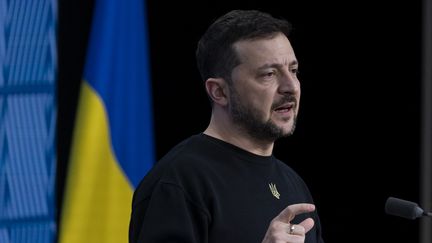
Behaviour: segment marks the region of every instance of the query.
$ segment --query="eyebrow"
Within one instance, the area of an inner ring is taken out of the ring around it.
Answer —
[[[283,64],[277,63],[267,63],[269,64],[265,64],[259,67],[258,66],[258,70],[260,70],[270,68],[279,68],[283,66]],[[290,62],[288,66],[291,66],[298,65],[298,61],[296,60],[294,60]]]

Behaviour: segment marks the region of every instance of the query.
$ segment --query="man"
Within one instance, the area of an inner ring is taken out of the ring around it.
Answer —
[[[297,77],[298,63],[288,37],[291,28],[289,23],[258,11],[234,10],[221,17],[210,26],[199,42],[196,54],[199,69],[212,105],[212,113],[209,126],[203,133],[190,137],[178,145],[159,161],[137,188],[134,195],[130,228],[130,242],[184,242],[193,243],[216,242],[220,243],[283,242],[322,242],[320,222],[308,189],[303,181],[292,169],[271,154],[275,140],[293,133],[300,102],[300,84]]]

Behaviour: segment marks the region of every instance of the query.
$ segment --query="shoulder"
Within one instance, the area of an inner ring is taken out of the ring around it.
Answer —
[[[299,174],[292,168],[286,163],[276,158],[274,158],[275,163],[275,167],[284,174],[292,178],[299,179],[297,180],[302,180]]]
[[[158,161],[154,168],[155,173],[162,172],[161,176],[165,178],[171,176],[173,176],[177,173],[186,174],[191,173],[195,173],[197,169],[200,171],[210,163],[211,153],[215,150],[215,146],[210,142],[201,134],[197,134],[186,139],[173,148],[164,156]]]
[[[135,191],[136,196],[138,201],[150,196],[157,184],[161,183],[174,186],[180,189],[187,191],[189,187],[197,187],[207,176],[208,171],[207,167],[210,166],[208,151],[211,150],[211,143],[210,145],[200,133],[199,135],[194,135],[184,140],[174,147],[164,156],[160,159],[143,179]]]
[[[308,187],[305,181],[304,180],[298,172],[297,172],[291,167],[286,163],[285,163],[280,160],[275,158],[275,169],[279,171],[281,175],[285,180],[291,182],[289,183],[293,185],[301,191],[305,192],[306,193],[309,198],[310,196],[310,192]]]

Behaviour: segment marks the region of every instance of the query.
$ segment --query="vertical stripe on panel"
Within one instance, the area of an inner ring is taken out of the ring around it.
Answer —
[[[21,33],[21,29],[20,28],[22,20],[20,14],[21,11],[19,11],[20,5],[16,4],[13,9],[11,10],[15,12],[15,14],[13,20],[11,21],[11,25],[13,28],[13,33],[11,34],[12,40],[9,42],[10,46],[9,48],[12,48],[11,58],[13,58],[13,60],[11,63],[11,73],[10,71],[11,76],[8,81],[9,81],[9,84],[15,85],[15,81],[18,79],[17,74],[19,54],[19,49],[18,47],[20,42],[19,37],[19,33]]]
[[[16,44],[16,26],[17,18],[16,16],[18,11],[13,11],[17,8],[14,6],[16,2],[12,1],[9,9],[11,14],[9,15],[10,17],[10,21],[8,26],[10,30],[9,32],[9,36],[7,36],[8,40],[7,41],[7,49],[5,53],[6,53],[6,61],[5,65],[9,65],[9,70],[8,74],[5,78],[5,84],[11,83],[11,81],[9,81],[13,79],[13,71],[15,67],[14,67],[16,60],[16,52],[15,54],[16,48],[13,46],[15,42]]]
[[[35,192],[36,204],[35,213],[40,215],[47,214],[47,210],[46,206],[44,202],[45,197],[44,188],[44,181],[46,178],[46,174],[42,172],[46,170],[44,161],[45,147],[45,143],[35,143],[33,150],[35,151],[35,155],[32,159],[32,163],[35,168],[35,176],[33,177],[35,180]],[[33,95],[34,99],[33,106],[29,105],[31,111],[33,111],[33,114],[34,126],[36,128],[31,130],[34,131],[33,137],[40,141],[47,141],[46,136],[46,130],[42,120],[44,117],[44,113],[43,109],[45,105],[43,101],[43,95]]]
[[[46,171],[44,158],[46,157],[45,152],[46,143],[38,143],[35,156],[33,160],[36,166],[35,170],[37,176],[35,177],[36,181],[36,196],[38,204],[37,212],[42,215],[46,215],[48,212],[45,201],[46,194],[43,192],[47,191],[47,186],[44,187],[47,176],[44,172]],[[36,134],[35,135],[36,138],[41,141],[48,141],[46,135],[47,133],[46,128],[43,123],[44,114],[44,110],[45,104],[43,95],[40,94],[33,98],[35,98],[34,104],[38,104],[33,106],[31,110],[35,111],[34,112],[34,126],[39,129],[35,129]]]
[[[0,123],[2,124],[0,127],[0,221],[5,219],[6,215],[5,214],[5,203],[7,199],[6,196],[6,174],[5,170],[6,170],[5,166],[7,157],[7,144],[6,140],[5,127],[4,122],[5,124],[4,115],[4,107],[6,102],[3,101],[5,100],[1,95],[0,98]],[[0,238],[1,240],[1,235],[3,230],[1,226],[0,228]]]
[[[6,67],[6,38],[7,32],[6,34],[6,29],[8,25],[6,17],[6,10],[7,8],[6,1],[0,1],[0,23],[4,23],[4,25],[0,25],[0,87],[3,86],[4,82],[4,70]]]
[[[38,193],[37,192],[38,187],[37,182],[37,177],[40,177],[36,173],[35,167],[38,165],[34,163],[34,159],[37,152],[33,151],[37,148],[35,148],[39,142],[34,143],[36,144],[31,143],[32,137],[34,140],[35,133],[38,128],[32,129],[31,126],[31,120],[35,121],[34,111],[31,110],[29,104],[31,102],[35,103],[36,102],[33,97],[35,95],[29,95],[26,99],[22,99],[22,104],[24,112],[23,119],[23,125],[25,129],[24,131],[26,139],[24,139],[25,149],[27,155],[32,154],[23,160],[26,170],[25,175],[28,192],[26,200],[33,202],[26,205],[30,206],[29,207],[28,216],[32,217],[36,216],[37,210],[39,207],[37,197]]]
[[[26,138],[25,117],[27,116],[27,112],[24,107],[23,99],[18,96],[19,95],[14,95],[13,98],[16,105],[17,109],[12,111],[16,113],[16,117],[18,129],[16,129],[16,133],[14,135],[17,142],[18,146],[14,152],[17,156],[17,166],[19,166],[16,171],[17,171],[17,179],[19,179],[18,190],[23,191],[18,199],[22,208],[21,212],[19,214],[19,218],[27,214],[30,210],[30,205],[27,204],[26,201],[34,201],[27,199],[31,196],[31,192],[29,189],[29,184],[27,176],[29,168],[26,165],[28,158],[28,148],[26,145],[25,136]]]
[[[37,72],[41,73],[43,67],[39,61],[41,59],[42,47],[43,39],[46,35],[39,34],[36,39],[35,42],[35,46],[36,48],[34,57],[31,59],[32,63],[32,68],[28,70],[31,70],[31,76],[33,77],[42,78],[42,76],[41,75],[37,75]],[[37,32],[41,32],[43,27],[44,21],[41,21],[41,17],[38,17],[35,26],[38,26],[35,28]],[[41,2],[38,7],[40,8]]]
[[[47,19],[46,12],[47,6],[44,6],[49,3],[46,1],[41,1],[43,2],[39,2],[38,6],[35,7],[37,13],[38,13],[35,18],[35,22],[33,26],[34,26],[32,33],[34,33],[34,38],[33,45],[35,49],[36,50],[31,53],[33,53],[33,57],[29,60],[30,66],[28,67],[28,71],[30,76],[29,79],[33,76],[34,81],[31,82],[35,82],[37,78],[38,79],[43,79],[43,77],[41,76],[35,76],[34,73],[35,68],[42,69],[42,66],[37,63],[36,64],[37,57],[41,56],[42,46],[41,47],[42,38],[47,35],[42,34],[43,27],[45,22],[44,19]],[[40,15],[39,12],[43,12]],[[41,11],[45,10],[45,12]]]
[[[32,151],[33,156],[30,156],[28,163],[29,163],[29,168],[34,168],[29,171],[29,177],[33,178],[34,183],[33,184],[32,194],[33,194],[35,201],[33,206],[32,215],[41,217],[40,216],[46,213],[43,201],[43,194],[42,182],[45,176],[42,172],[44,163],[40,163],[44,160],[44,143],[40,143],[39,141],[46,141],[44,134],[44,128],[41,124],[40,120],[43,116],[42,108],[43,104],[41,95],[37,95],[33,94],[27,99],[26,106],[29,116],[27,127],[28,127],[29,138],[26,142],[28,143],[29,150]],[[31,140],[35,141],[33,144]]]
[[[16,109],[17,121],[18,128],[17,130],[17,134],[15,134],[15,138],[17,141],[18,146],[14,152],[18,156],[17,164],[19,167],[17,170],[17,179],[19,180],[18,189],[21,191],[19,201],[20,201],[21,209],[19,213],[18,217],[22,218],[21,217],[29,212],[29,205],[24,202],[28,201],[27,196],[28,198],[29,193],[26,181],[25,175],[28,168],[24,165],[25,161],[25,157],[27,153],[27,150],[25,150],[24,143],[23,139],[20,139],[24,136],[23,129],[23,121],[22,117],[25,111],[23,108],[22,103],[15,94],[14,96],[14,100],[17,105],[18,109]],[[26,151],[26,153],[20,153],[20,151]]]
[[[31,17],[33,17],[34,7],[35,2],[39,2],[37,1],[31,1],[31,3],[26,4],[26,9],[27,9],[26,13],[23,18],[24,18],[23,25],[23,33],[20,47],[21,46],[20,50],[22,53],[21,57],[22,57],[20,64],[19,81],[18,79],[20,85],[29,84],[27,79],[26,81],[26,76],[28,65],[28,55],[30,51],[32,51],[30,44],[33,39],[33,36],[31,32],[32,26],[31,21]]]
[[[5,119],[4,120],[6,137],[8,140],[8,149],[9,155],[8,160],[5,165],[6,179],[7,183],[9,186],[9,190],[10,196],[9,201],[7,205],[6,212],[8,218],[11,218],[17,211],[17,204],[13,204],[11,203],[17,196],[18,191],[14,189],[15,185],[15,181],[13,179],[14,168],[13,168],[15,160],[14,155],[12,152],[15,145],[15,142],[11,135],[12,128],[11,124],[13,124],[13,115],[8,115],[10,116],[5,115]],[[7,114],[8,109],[12,104],[11,99],[6,99],[7,103],[6,114]]]
[[[23,84],[27,83],[28,65],[29,67],[28,59],[29,61],[29,55],[32,49],[31,44],[33,37],[32,28],[33,26],[31,21],[34,17],[34,7],[35,3],[40,1],[31,1],[31,2],[28,6],[29,13],[26,16],[24,24],[24,31],[26,34],[24,35],[24,39],[22,43],[23,47],[23,61],[21,64],[22,71],[20,72],[22,76],[21,77],[21,83]]]
[[[41,14],[38,14],[37,25],[35,25],[36,35],[36,37],[34,43],[36,49],[34,53],[35,53],[35,57],[32,59],[33,71],[30,67],[29,70],[31,73],[32,77],[37,79],[40,80],[45,80],[47,79],[43,76],[34,74],[37,72],[34,71],[38,70],[42,71],[44,66],[40,63],[37,62],[41,57],[46,50],[42,47],[45,45],[49,45],[43,40],[47,37],[47,33],[43,33],[43,29],[47,24],[49,19],[47,13],[48,15],[49,2],[47,1],[45,1],[39,4],[37,13],[42,12]]]
[[[21,84],[22,73],[23,53],[23,48],[21,48],[23,42],[23,38],[25,21],[28,10],[27,4],[20,4],[19,7],[24,9],[18,13],[19,19],[17,29],[17,40],[15,48],[17,49],[17,54],[16,67],[13,80],[10,80],[14,82],[12,83],[17,85]]]
[[[18,182],[19,180],[18,186],[18,190],[21,190],[20,197],[16,199],[19,201],[20,206],[20,210],[17,216],[20,218],[28,212],[29,212],[29,205],[26,203],[27,199],[27,195],[29,194],[28,189],[26,185],[26,181],[23,174],[26,174],[27,169],[24,165],[25,161],[25,153],[20,153],[20,151],[26,151],[24,147],[23,141],[24,140],[20,138],[23,137],[23,122],[22,115],[25,111],[23,109],[22,104],[16,95],[14,95],[14,101],[17,108],[13,110],[13,112],[17,111],[16,114],[16,119],[18,128],[16,131],[15,137],[18,146],[16,148],[13,152],[16,154],[17,160],[17,166],[16,175]]]
[[[30,121],[32,118],[33,122],[35,118],[32,113],[34,112],[29,109],[30,108],[28,105],[29,100],[33,100],[33,95],[29,95],[28,99],[23,100],[23,109],[25,114],[23,118],[23,124],[25,128],[25,136],[28,138],[24,140],[25,146],[25,151],[28,151],[27,154],[32,154],[32,156],[27,158],[23,161],[24,163],[24,167],[29,169],[26,172],[26,183],[28,186],[28,192],[26,200],[33,202],[29,206],[28,216],[33,217],[35,216],[36,210],[34,210],[38,208],[36,194],[37,186],[36,181],[37,174],[34,173],[37,172],[33,169],[37,166],[33,162],[33,157],[36,153],[34,151],[36,145],[29,142],[34,136],[35,130],[30,129]]]
[[[49,51],[51,63],[57,63],[57,57],[55,49],[57,48],[57,41],[54,34],[53,34],[51,35],[50,35],[44,39],[47,43],[51,43],[50,44],[47,48]],[[43,76],[48,79],[49,83],[50,84],[54,84],[56,73],[55,67],[51,65],[49,65],[48,68],[49,73]],[[54,88],[56,88],[55,85]],[[53,31],[55,30],[50,30]]]
[[[17,171],[16,169],[18,160],[15,153],[17,145],[17,142],[13,135],[14,128],[13,124],[17,124],[15,119],[15,115],[12,111],[11,113],[8,112],[8,118],[10,118],[10,122],[6,121],[5,123],[6,127],[7,135],[9,143],[9,163],[7,163],[8,168],[9,168],[7,176],[10,187],[11,198],[8,206],[10,207],[9,218],[16,217],[18,214],[20,208],[19,201],[15,203],[16,199],[19,198],[19,193],[21,192],[17,186],[18,182],[16,177]],[[8,97],[8,111],[11,110],[17,109],[14,106],[14,102]]]
[[[57,118],[56,106],[54,102],[54,97],[47,97],[47,103],[50,105],[49,109],[51,112],[48,119],[50,119],[50,123],[48,127],[48,135],[49,133],[48,139],[50,150],[46,152],[50,156],[50,159],[46,161],[47,165],[47,174],[48,178],[47,182],[50,189],[47,196],[48,204],[54,205],[55,199],[56,179],[56,175],[55,173],[57,165],[56,166],[55,159],[57,158],[56,153],[56,116]],[[50,218],[53,219],[55,218],[55,212],[54,208],[47,205]],[[47,227],[54,229],[55,227],[55,223],[49,223]]]

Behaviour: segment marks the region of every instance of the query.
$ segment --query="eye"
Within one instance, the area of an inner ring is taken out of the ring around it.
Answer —
[[[268,72],[264,75],[267,77],[271,77],[275,75],[275,72],[271,71],[273,72]]]
[[[298,73],[299,75],[299,71],[298,68],[292,68],[291,71],[292,73],[297,75]]]
[[[273,71],[267,71],[261,74],[262,77],[265,78],[271,78],[275,76],[276,75],[277,75],[276,71],[272,70]]]

